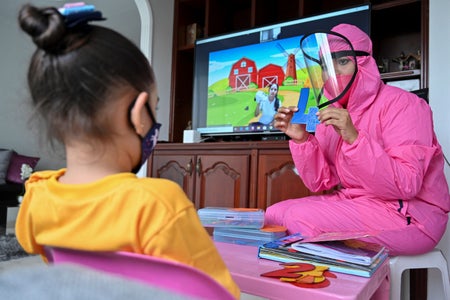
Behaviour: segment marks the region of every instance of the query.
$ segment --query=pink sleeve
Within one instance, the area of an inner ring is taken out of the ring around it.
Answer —
[[[369,127],[365,130],[359,130],[359,136],[353,144],[342,143],[342,164],[346,166],[339,171],[343,185],[347,186],[357,182],[366,192],[382,199],[410,199],[415,197],[421,190],[425,175],[428,171],[435,172],[432,162],[434,155],[440,154],[439,146],[434,138],[431,110],[425,102],[419,102],[412,105],[404,105],[400,108],[391,106],[389,110],[380,115],[380,125],[376,133],[368,134]]]
[[[432,158],[436,151],[436,147],[432,146],[416,145],[398,145],[392,148],[384,149],[375,141],[368,137],[365,132],[360,132],[357,140],[351,145],[343,143],[342,149],[348,166],[346,172],[355,180],[361,183],[367,192],[383,199],[409,199],[415,197],[421,188],[425,173]]]
[[[335,169],[328,164],[322,151],[319,146],[317,139],[311,134],[306,142],[299,144],[296,143],[291,140],[289,143],[293,160],[297,170],[303,182],[308,189],[314,192],[322,191],[330,189],[339,183],[339,178],[337,177]]]

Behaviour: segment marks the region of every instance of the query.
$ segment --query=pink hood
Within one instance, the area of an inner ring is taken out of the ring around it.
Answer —
[[[369,53],[369,56],[357,56],[358,73],[353,84],[354,86],[350,95],[347,109],[351,112],[359,115],[374,101],[382,83],[380,80],[380,74],[375,60],[372,56],[372,43],[368,35],[357,27],[353,25],[345,24],[341,24],[332,28],[332,31],[341,34],[349,39],[355,51],[356,50],[363,51]],[[341,47],[335,44],[330,47]]]

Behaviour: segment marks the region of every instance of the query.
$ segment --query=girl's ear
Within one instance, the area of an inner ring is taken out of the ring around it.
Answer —
[[[147,110],[145,106],[149,99],[149,96],[147,92],[141,92],[137,97],[131,110],[131,117],[130,115],[131,122],[137,134],[143,137],[147,131],[145,129],[151,125],[149,123],[150,121]]]

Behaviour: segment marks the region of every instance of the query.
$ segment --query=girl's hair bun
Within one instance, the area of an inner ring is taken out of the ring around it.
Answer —
[[[44,8],[37,8],[26,3],[21,9],[19,13],[19,23],[21,28],[32,37],[33,42],[40,48],[47,52],[56,52],[59,48],[65,34],[66,28],[64,18],[57,9],[52,7]]]

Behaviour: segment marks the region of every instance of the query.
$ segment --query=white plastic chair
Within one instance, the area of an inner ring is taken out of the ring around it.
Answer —
[[[440,269],[442,281],[444,299],[450,299],[450,289],[449,272],[447,262],[443,254],[440,249],[436,248],[431,251],[422,255],[404,256],[396,256],[390,258],[390,271],[391,275],[390,282],[390,300],[401,300],[402,294],[405,299],[405,295],[409,295],[409,279],[402,282],[402,275],[405,270],[416,269],[426,269],[435,268]]]

